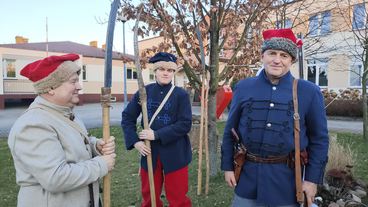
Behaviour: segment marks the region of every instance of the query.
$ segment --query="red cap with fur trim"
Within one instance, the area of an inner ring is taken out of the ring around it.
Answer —
[[[65,54],[67,55],[55,56],[50,56],[41,60],[36,61],[25,66],[20,72],[21,75],[26,77],[33,82],[36,92],[40,94],[45,93],[52,89],[56,88],[69,79],[72,74],[77,72],[81,69],[77,64],[72,62],[80,58],[77,54]]]
[[[264,40],[267,40],[273,38],[285,38],[290,40],[299,47],[300,46],[302,45],[302,42],[299,38],[298,40],[294,34],[291,29],[269,29],[271,30],[266,30],[263,32],[263,36]]]
[[[36,61],[25,66],[20,72],[21,75],[26,77],[33,82],[39,81],[40,80],[46,77],[51,73],[57,69],[57,67],[65,61],[69,60],[70,61],[74,61],[80,58],[79,57],[79,56],[75,54],[65,54],[67,55],[57,56],[50,56],[41,60]]]
[[[303,45],[302,40],[301,40],[297,38],[296,37],[291,29],[271,29],[263,31],[263,35],[264,41],[262,47],[262,53],[267,50],[269,49],[282,50],[289,53],[294,59],[296,58],[297,54],[297,47],[301,47]]]

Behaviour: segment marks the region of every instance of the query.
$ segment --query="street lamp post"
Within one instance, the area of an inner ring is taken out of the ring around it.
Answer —
[[[123,77],[124,97],[124,109],[126,108],[127,104],[127,70],[125,61],[124,60],[123,67]],[[123,53],[124,57],[126,55],[126,51],[125,46],[126,46],[125,37],[125,24],[127,20],[126,16],[123,14],[123,10],[119,15],[117,19],[123,23]]]
[[[303,47],[302,45],[299,49],[298,55],[299,69],[299,77],[300,79],[304,79],[304,72],[303,59],[304,61],[303,52]],[[302,33],[299,33],[298,36],[299,39],[303,40],[303,36]]]

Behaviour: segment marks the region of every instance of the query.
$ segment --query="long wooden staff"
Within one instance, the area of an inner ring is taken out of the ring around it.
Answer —
[[[144,129],[149,129],[149,126],[147,110],[147,96],[144,83],[143,81],[142,72],[140,64],[139,54],[138,43],[138,26],[140,17],[143,7],[144,6],[141,6],[136,21],[134,29],[134,45],[135,63],[137,71],[137,78],[139,89],[139,93],[140,101],[142,109],[142,115],[143,119]],[[152,207],[156,207],[155,190],[154,184],[153,169],[152,162],[152,158],[151,154],[148,154],[146,158],[147,158],[147,162],[149,179],[150,193],[151,201],[151,205]],[[149,140],[145,140],[145,145],[149,148],[151,148]]]
[[[103,130],[103,140],[107,142],[110,137],[110,112],[111,90],[111,84],[112,62],[112,50],[114,31],[115,23],[116,19],[117,11],[120,6],[120,0],[114,0],[111,4],[111,8],[109,18],[106,39],[105,67],[104,85],[101,89],[101,95]],[[103,207],[110,207],[111,203],[110,191],[111,187],[111,171],[103,178]]]
[[[198,152],[198,166],[197,189],[197,195],[201,195],[202,183],[202,157],[203,151],[202,153],[203,143],[203,137],[204,119],[204,114],[205,102],[204,98],[205,94],[205,72],[203,72],[202,78],[201,97],[201,108],[200,127],[199,141]]]
[[[204,110],[206,106],[205,105],[205,96],[206,80],[206,76],[205,59],[203,42],[199,28],[198,24],[196,27],[196,33],[199,43],[200,52],[201,56],[202,76],[201,100],[201,113],[200,128],[200,132],[198,153],[198,182],[197,195],[201,195],[202,181],[202,158],[203,150],[202,152],[203,144],[203,128],[205,127],[204,122],[204,117],[205,115]]]
[[[205,74],[206,89],[205,98],[204,96],[205,104],[205,111],[204,130],[204,136],[205,150],[206,168],[206,175],[205,190],[205,194],[208,195],[209,189],[209,178],[210,170],[209,159],[209,155],[208,136],[208,98],[209,88],[209,84],[207,76],[207,71]]]

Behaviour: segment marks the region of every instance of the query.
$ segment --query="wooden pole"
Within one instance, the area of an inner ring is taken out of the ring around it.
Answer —
[[[110,137],[110,108],[111,92],[111,88],[106,87],[102,87],[104,88],[101,88],[101,99],[103,119],[103,139],[106,143]],[[106,207],[110,207],[111,203],[110,188],[111,190],[111,172],[110,172],[105,176],[103,178],[103,206]]]
[[[197,195],[201,195],[202,181],[202,157],[203,151],[202,153],[203,143],[203,139],[204,115],[204,111],[205,103],[204,99],[205,93],[205,84],[204,75],[202,75],[202,79],[201,96],[201,108],[200,127],[199,139],[198,154],[198,168],[197,173],[198,171],[197,184]]]
[[[110,112],[111,90],[111,83],[112,77],[111,79],[112,69],[112,50],[115,22],[118,8],[120,7],[120,0],[114,0],[111,4],[111,8],[109,18],[106,39],[105,65],[104,87],[101,90],[101,96],[103,127],[103,139],[106,143],[110,137]],[[111,203],[111,171],[103,178],[103,207],[110,207]]]
[[[204,90],[206,90],[206,85],[207,73],[206,75],[205,56],[204,48],[203,44],[202,37],[198,24],[196,27],[196,32],[199,43],[200,52],[201,56],[202,74],[202,78],[201,99],[201,107],[200,136],[198,154],[199,152],[198,161],[198,184],[197,195],[201,195],[202,179],[202,158],[203,150],[202,152],[203,144],[203,127],[206,127],[204,123],[205,118],[205,114],[204,111],[206,106],[205,101],[206,100],[205,95],[206,97]],[[208,89],[207,92],[208,94]]]
[[[208,101],[209,85],[207,77],[207,72],[206,75],[206,91],[204,99],[205,99],[205,110],[204,129],[204,134],[205,150],[206,168],[206,177],[205,190],[205,194],[208,195],[209,189],[209,178],[210,170],[209,161],[209,157],[208,134]]]
[[[147,96],[141,70],[139,54],[138,43],[138,25],[143,6],[141,6],[137,18],[134,29],[134,45],[135,63],[137,71],[137,74],[138,78],[137,78],[139,89],[139,95],[141,103],[144,129],[149,129],[148,115],[147,110]],[[152,207],[156,207],[155,189],[154,184],[153,170],[152,161],[152,156],[153,155],[149,154],[145,157],[147,158],[147,162],[149,179],[150,193],[151,201],[151,205]],[[145,140],[145,145],[149,148],[151,148],[149,140]]]

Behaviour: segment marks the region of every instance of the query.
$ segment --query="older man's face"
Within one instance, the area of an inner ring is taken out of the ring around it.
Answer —
[[[165,85],[169,84],[172,80],[175,72],[175,70],[171,69],[161,68],[163,67],[156,69],[155,74],[157,83],[161,85]]]
[[[69,80],[65,82],[61,85],[55,89],[51,90],[53,94],[52,98],[56,104],[63,106],[69,107],[73,107],[79,103],[79,99],[78,94],[79,92],[82,88],[79,82],[79,75],[76,73],[69,78]]]
[[[289,71],[291,66],[293,62],[292,56],[288,53],[281,50],[274,50],[270,49],[265,51],[262,55],[262,60],[267,76],[270,80],[272,82],[279,79],[283,76]]]

